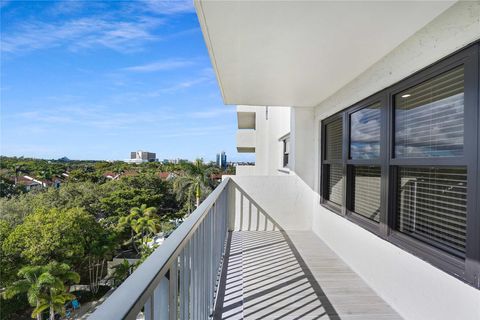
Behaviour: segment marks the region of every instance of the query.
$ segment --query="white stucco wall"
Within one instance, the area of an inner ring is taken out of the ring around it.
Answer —
[[[315,164],[315,157],[312,151],[315,150],[315,137],[314,133],[315,129],[315,110],[312,108],[299,108],[293,107],[291,111],[291,132],[290,136],[291,146],[290,162],[289,166],[291,170],[292,174],[296,174],[301,179],[312,189],[314,188],[315,176],[314,166]]]
[[[324,241],[383,298],[406,319],[465,319],[480,320],[480,290],[475,289],[424,261],[387,242],[319,205],[319,186],[320,132],[319,128],[320,120],[357,102],[380,90],[389,86],[480,38],[480,2],[459,2],[446,11],[386,56],[332,96],[321,103],[315,109],[314,127],[311,134],[314,138],[314,164],[310,169],[301,167],[297,161],[296,172],[306,180],[310,174],[314,177],[313,230]],[[294,155],[296,159],[312,156],[298,153]],[[306,152],[308,148],[296,148],[295,152]]]
[[[300,228],[306,224],[324,241],[383,298],[406,319],[422,320],[429,319],[449,319],[480,320],[480,291],[468,285],[409,253],[383,240],[355,224],[331,212],[319,205],[320,121],[325,118],[399,81],[480,38],[480,2],[458,2],[344,87],[312,109],[296,108],[269,108],[267,121],[265,107],[257,107],[256,175],[278,175],[281,164],[281,145],[277,139],[290,131],[291,146],[290,177],[267,177],[262,180],[248,180],[236,177],[239,184],[257,197],[256,201],[268,207],[269,212],[274,212],[286,227],[293,222],[292,228]],[[300,207],[293,206],[298,196],[302,198]],[[311,212],[305,216],[299,212]],[[308,206],[303,201],[311,201]],[[300,222],[295,226],[297,217]]]
[[[289,230],[298,231],[311,229],[312,215],[312,203],[314,195],[308,185],[295,175],[288,175],[280,176],[231,176],[232,180],[242,189],[269,215],[285,230]],[[243,205],[248,204],[246,198]],[[244,220],[248,220],[246,212]]]
[[[347,107],[391,85],[462,48],[480,38],[480,1],[462,1],[457,3],[436,18],[363,73],[334,94],[319,104],[316,110],[317,118],[330,115]]]
[[[282,157],[283,145],[278,139],[286,134],[290,132],[290,107],[281,107],[249,106],[248,110],[255,110],[256,114],[255,120],[256,122],[256,128],[254,132],[255,140],[255,162],[254,175],[284,175],[285,173],[277,169],[282,169]],[[242,169],[236,173],[240,176],[245,173],[251,175],[253,171],[243,171]],[[242,129],[237,132],[241,133]]]
[[[256,131],[252,129],[238,129],[236,137],[237,149],[255,149],[256,141]]]
[[[252,176],[256,175],[255,168],[255,166],[253,165],[238,165],[236,168],[236,175],[239,176]]]

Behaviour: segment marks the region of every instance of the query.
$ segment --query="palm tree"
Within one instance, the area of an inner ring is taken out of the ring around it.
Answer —
[[[153,236],[160,231],[160,220],[157,218],[145,216],[131,222],[131,226],[135,233],[137,233],[135,237],[142,247],[142,248],[146,246],[148,242],[152,240]]]
[[[186,201],[186,204],[188,213],[191,213],[192,209],[193,200],[195,199],[195,207],[199,206],[202,195],[206,194],[211,191],[208,181],[203,174],[185,174],[185,173],[176,177],[173,183],[173,188],[177,195],[177,199]]]
[[[128,261],[128,260],[124,259],[121,263],[113,267],[114,271],[112,275],[111,274],[111,278],[113,281],[113,287],[117,287],[131,274],[133,267]]]
[[[51,320],[55,320],[54,319],[56,313],[64,314],[64,307],[65,303],[74,299],[75,297],[74,295],[66,292],[64,284],[60,278],[56,277],[49,272],[45,272],[39,277],[38,281],[43,290],[42,294],[40,296],[39,303],[32,313],[32,317],[40,315],[46,310],[49,310]]]
[[[75,298],[72,294],[66,292],[65,283],[70,282],[78,283],[80,279],[78,273],[71,271],[69,266],[63,263],[52,262],[45,266],[27,266],[20,269],[18,276],[24,279],[14,282],[11,286],[7,287],[3,295],[6,300],[16,295],[26,292],[29,303],[36,308],[32,311],[32,317],[41,320],[42,311],[49,309],[50,313],[50,319],[54,319],[55,313],[63,313],[65,303]]]
[[[144,204],[139,207],[135,207],[131,209],[129,215],[125,217],[121,217],[119,221],[119,227],[122,229],[128,226],[131,230],[131,236],[130,240],[133,244],[134,248],[137,253],[141,253],[139,249],[136,245],[137,241],[143,248],[149,242],[152,236],[159,232],[161,227],[161,223],[160,219],[157,214],[157,209],[154,207],[148,207]]]
[[[65,263],[51,262],[45,268],[45,272],[40,275],[38,279],[38,283],[42,289],[42,293],[40,297],[40,304],[32,311],[32,316],[36,316],[42,313],[43,311],[48,309],[50,314],[50,320],[54,320],[55,314],[59,313],[63,315],[65,312],[64,304],[76,298],[73,294],[66,292],[65,283],[70,282],[77,283],[80,281],[80,277],[78,273],[71,271],[69,266]]]
[[[12,298],[17,295],[23,293],[27,293],[27,299],[31,306],[38,308],[41,303],[41,287],[38,280],[41,275],[45,272],[45,266],[25,266],[19,270],[18,275],[22,279],[15,282],[6,288],[2,295],[4,299],[8,299]],[[41,314],[37,313],[34,317],[38,320],[41,320]]]

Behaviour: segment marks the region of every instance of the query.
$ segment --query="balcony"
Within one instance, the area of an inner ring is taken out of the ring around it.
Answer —
[[[254,165],[237,165],[236,168],[236,176],[252,176],[256,174],[256,166]]]
[[[237,117],[238,129],[256,129],[256,112],[255,107],[249,106],[237,106]]]
[[[235,177],[225,179],[191,215],[88,319],[114,319],[322,319],[401,319],[399,315],[388,305],[319,238],[309,230],[309,220],[303,213],[310,199],[302,199],[302,186],[297,177]]]
[[[251,129],[242,129],[237,131],[237,151],[240,153],[253,153],[255,152],[256,142],[256,131]]]

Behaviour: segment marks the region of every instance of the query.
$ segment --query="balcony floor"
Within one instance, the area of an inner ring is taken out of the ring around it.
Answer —
[[[222,280],[215,312],[214,319],[320,319],[372,320],[401,319],[399,315],[384,301],[330,249],[313,232],[255,231],[235,231],[229,234],[229,243],[226,262],[223,268]]]

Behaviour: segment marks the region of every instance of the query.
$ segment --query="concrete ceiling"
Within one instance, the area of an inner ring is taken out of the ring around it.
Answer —
[[[290,106],[315,106],[352,80],[453,4],[456,1],[370,1],[223,1],[195,0],[196,10],[225,103],[230,104]]]

